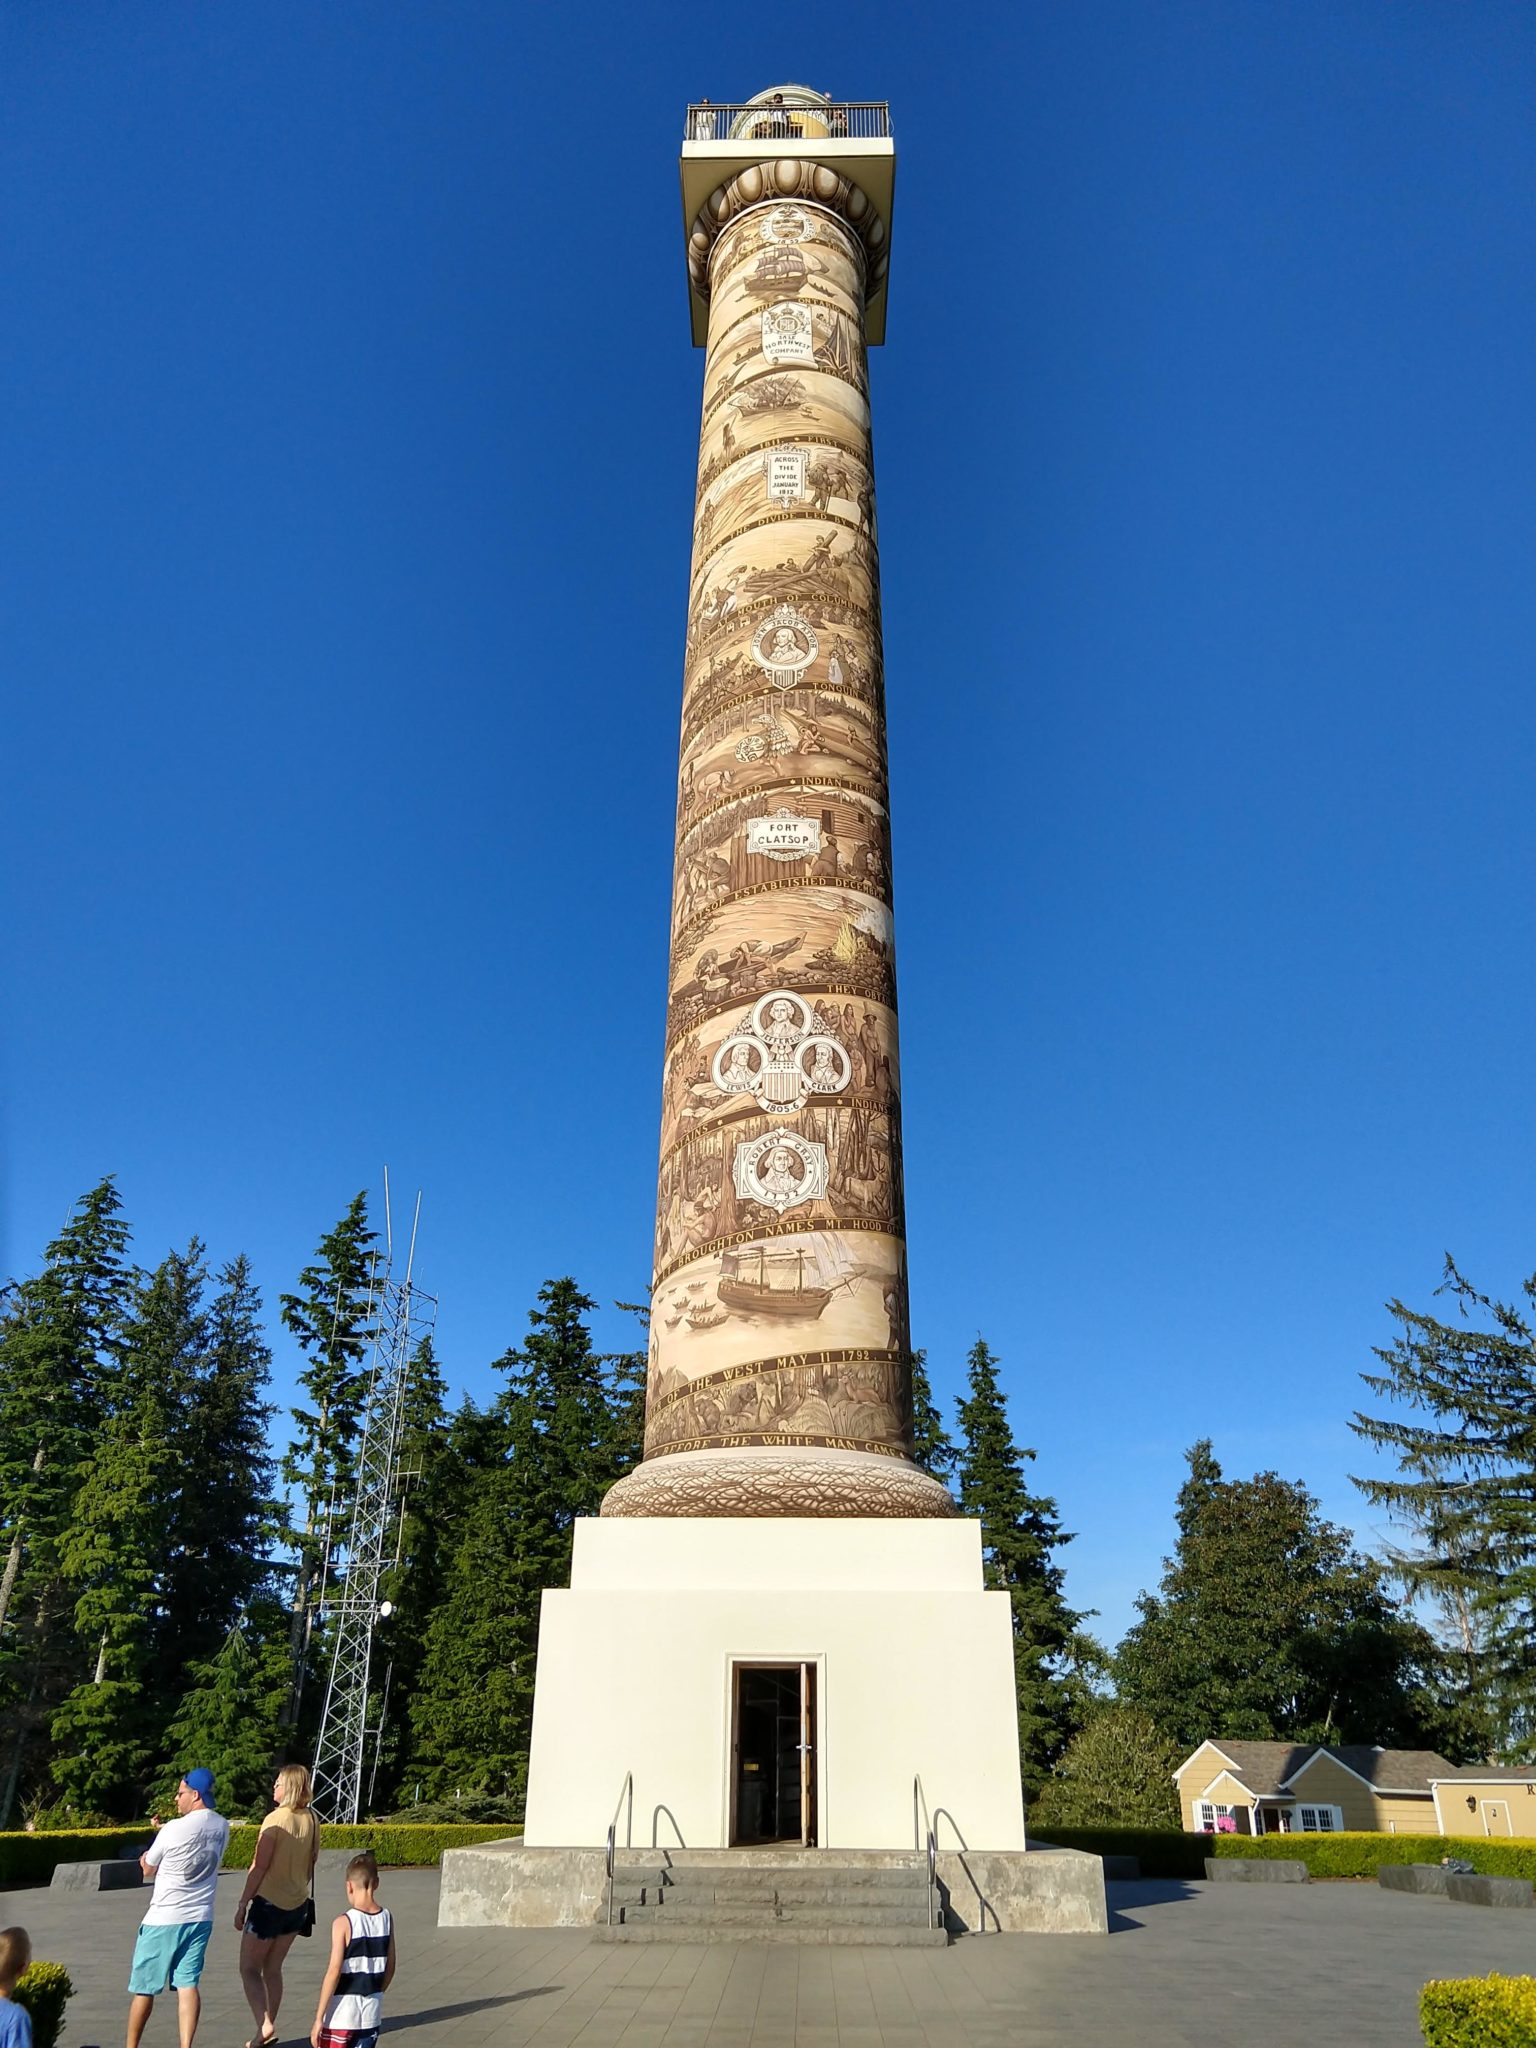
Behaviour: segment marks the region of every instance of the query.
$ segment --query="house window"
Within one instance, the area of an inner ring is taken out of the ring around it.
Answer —
[[[1203,1832],[1231,1832],[1235,1830],[1234,1808],[1230,1805],[1214,1803],[1202,1800],[1195,1803],[1197,1830]]]
[[[1318,1806],[1302,1805],[1296,1809],[1296,1826],[1303,1832],[1333,1832],[1342,1830],[1342,1813],[1338,1807],[1331,1805]]]

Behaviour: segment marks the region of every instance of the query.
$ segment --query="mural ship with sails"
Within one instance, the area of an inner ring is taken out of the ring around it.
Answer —
[[[808,268],[804,257],[798,247],[781,245],[764,251],[759,257],[754,271],[745,282],[745,289],[757,296],[772,296],[784,291],[797,292],[806,283]]]
[[[719,1302],[730,1309],[773,1316],[810,1320],[818,1318],[831,1300],[834,1288],[813,1283],[820,1278],[819,1263],[812,1254],[812,1285],[806,1279],[807,1254],[803,1248],[772,1253],[763,1245],[723,1253],[717,1291]]]

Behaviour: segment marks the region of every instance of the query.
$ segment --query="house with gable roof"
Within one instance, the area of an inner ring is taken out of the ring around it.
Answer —
[[[1206,1740],[1175,1772],[1184,1829],[1197,1832],[1235,1831],[1247,1834],[1355,1831],[1433,1835],[1536,1837],[1536,1770],[1495,1766],[1456,1766],[1434,1752],[1369,1746],[1229,1740]]]

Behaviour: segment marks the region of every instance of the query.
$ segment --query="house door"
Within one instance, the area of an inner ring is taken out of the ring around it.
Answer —
[[[793,1843],[812,1846],[816,1840],[817,1789],[815,1666],[809,1663],[735,1666],[733,1688],[733,1788],[730,1839],[732,1846]]]
[[[1480,1803],[1485,1835],[1509,1836],[1513,1833],[1508,1802],[1501,1800],[1485,1800]]]

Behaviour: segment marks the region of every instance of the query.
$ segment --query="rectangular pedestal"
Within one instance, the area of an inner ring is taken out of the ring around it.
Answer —
[[[744,1805],[742,1674],[781,1669],[806,1702],[803,1740],[811,1838],[822,1850],[919,1850],[938,1807],[952,1817],[940,1840],[953,1848],[956,1828],[972,1851],[1021,1850],[1025,1845],[1009,1603],[1006,1594],[983,1591],[979,1524],[961,1521],[679,1519],[587,1521],[577,1526],[571,1589],[543,1595],[525,1842],[530,1847],[600,1848],[630,1775],[634,1786],[619,1815],[619,1844],[724,1848],[741,1841],[757,1813]]]

